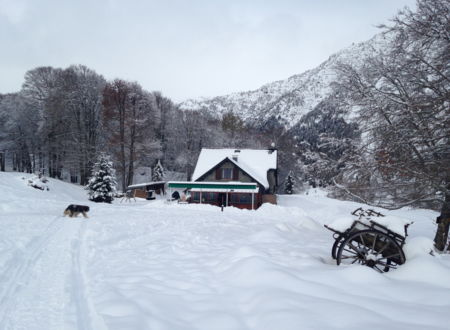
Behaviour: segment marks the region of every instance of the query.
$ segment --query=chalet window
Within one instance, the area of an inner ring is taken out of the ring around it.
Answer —
[[[251,204],[252,201],[251,194],[240,194],[240,203],[245,204]]]
[[[239,169],[236,167],[232,168],[216,168],[215,173],[215,179],[218,180],[233,180],[238,181],[239,179]]]
[[[200,201],[200,192],[193,192],[192,198],[193,196],[193,201],[198,202]]]
[[[227,179],[229,180],[233,179],[233,169],[231,168],[222,168],[222,179]]]
[[[218,198],[218,194],[213,192],[203,192],[202,195],[202,202],[216,202]]]
[[[200,192],[193,192],[191,196],[192,196],[194,202],[200,202],[200,197],[201,195],[201,201],[204,202],[216,202],[218,198],[218,194],[213,192],[203,192],[200,194]]]
[[[252,202],[252,198],[251,194],[248,194],[240,193],[238,194],[231,194],[230,199],[232,204],[251,204]]]

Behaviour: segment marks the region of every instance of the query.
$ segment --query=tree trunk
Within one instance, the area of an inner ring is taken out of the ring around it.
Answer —
[[[80,182],[79,180],[80,185],[85,186],[87,183],[87,172],[86,163],[84,159],[85,156],[83,154],[83,160],[80,159],[79,162],[79,170]]]
[[[126,192],[126,170],[125,149],[125,122],[124,124],[125,118],[125,111],[124,109],[122,110],[118,110],[120,111],[119,116],[120,142],[120,160],[121,166],[122,186],[122,192]]]
[[[48,171],[47,169],[48,174],[46,174],[50,177],[52,177],[53,172],[52,167],[52,159],[50,151],[48,151],[47,154],[47,165]]]
[[[45,165],[44,154],[41,149],[41,147],[38,148],[39,162],[39,172],[41,172],[43,176],[44,174],[45,176],[44,170],[45,172]]]
[[[12,156],[13,170],[13,171],[17,171],[17,159],[16,152],[13,152]]]
[[[131,143],[129,153],[128,169],[127,182],[127,187],[133,184],[134,170],[134,157],[135,159],[134,150],[134,137],[131,137]]]
[[[5,170],[5,165],[6,153],[4,152],[0,152],[0,171],[4,172]]]
[[[436,234],[434,240],[436,249],[440,251],[444,251],[447,243],[449,231],[450,223],[450,184],[448,184],[447,189],[445,193],[445,197],[440,216],[437,219],[437,229]]]

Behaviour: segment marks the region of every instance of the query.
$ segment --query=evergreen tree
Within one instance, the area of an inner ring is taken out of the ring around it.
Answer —
[[[295,180],[292,171],[290,171],[286,179],[285,184],[285,188],[284,190],[285,194],[293,194],[293,190],[295,182]]]
[[[111,203],[116,192],[116,186],[117,184],[115,175],[115,171],[112,166],[112,163],[109,157],[103,153],[101,153],[97,161],[94,165],[91,177],[86,188],[88,191],[89,199],[95,202],[102,202]]]
[[[157,163],[154,167],[152,171],[152,181],[155,182],[162,181],[164,176],[164,169],[159,159]]]

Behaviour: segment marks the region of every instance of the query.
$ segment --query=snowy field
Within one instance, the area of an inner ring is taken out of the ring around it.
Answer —
[[[431,211],[405,209],[386,213],[414,220],[405,250],[408,261],[397,270],[382,274],[364,266],[337,266],[331,257],[332,233],[321,226],[338,217],[346,217],[361,204],[328,199],[322,191],[312,191],[307,195],[281,196],[279,206],[265,205],[256,211],[227,208],[222,212],[213,206],[166,204],[163,200],[120,203],[117,199],[112,205],[91,203],[86,200],[86,193],[78,186],[51,180],[48,184],[50,191],[41,191],[27,186],[29,174],[0,173],[0,329],[52,330],[71,329],[95,330],[112,329],[220,330],[355,329],[450,329],[450,255],[430,256],[428,252],[435,230],[433,222],[437,214]],[[63,210],[70,203],[90,205],[89,219],[62,217]]]

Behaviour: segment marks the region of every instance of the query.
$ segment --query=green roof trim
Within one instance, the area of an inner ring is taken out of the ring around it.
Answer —
[[[194,182],[190,183],[180,182],[179,183],[175,182],[169,182],[168,185],[169,188],[180,188],[189,189],[196,188],[203,189],[201,188],[208,189],[226,189],[239,190],[258,189],[257,183],[253,184],[247,184],[249,183],[241,184],[222,184],[208,183]]]

